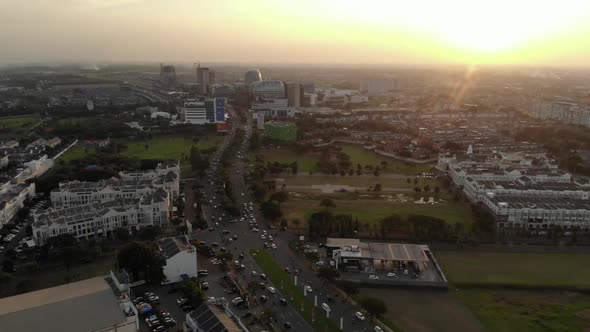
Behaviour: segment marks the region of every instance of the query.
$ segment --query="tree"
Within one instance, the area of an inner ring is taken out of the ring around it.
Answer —
[[[263,202],[261,206],[261,211],[264,217],[269,220],[273,221],[281,217],[282,217],[282,213],[280,209],[280,206],[272,200],[268,200],[268,201]]]
[[[440,188],[437,186],[435,186],[434,191],[434,193],[438,194],[440,192]]]
[[[2,263],[2,271],[6,272],[7,273],[13,273],[15,270],[15,266],[13,261],[11,260],[4,260]]]
[[[140,229],[139,233],[139,237],[140,239],[145,241],[149,240],[153,241],[159,233],[159,229],[157,227],[150,225],[149,225]]]
[[[121,268],[125,268],[128,272],[132,274],[134,280],[140,280],[145,279],[148,283],[155,284],[159,284],[164,280],[163,267],[164,262],[163,259],[159,253],[156,245],[149,243],[143,243],[133,242],[123,247],[119,252],[117,256],[118,263]]]
[[[281,203],[282,203],[288,200],[289,198],[288,193],[284,191],[279,191],[274,193],[270,196],[270,200],[277,202],[280,208]]]
[[[425,192],[429,192],[430,190],[430,186],[429,185],[425,185],[423,188],[424,193]]]
[[[334,201],[332,199],[328,198],[323,198],[325,199],[322,199],[319,205],[326,208],[331,208],[336,207],[336,205]]]
[[[381,191],[382,189],[382,188],[381,184],[377,184],[375,185],[373,190],[377,192]]]
[[[359,302],[360,305],[365,308],[369,314],[379,318],[380,317],[385,313],[387,312],[387,306],[385,302],[381,299],[372,297],[363,297]]]
[[[300,226],[301,222],[299,219],[294,219],[293,218],[292,223],[297,229]]]
[[[122,227],[121,228],[117,228],[114,232],[116,238],[121,241],[124,242],[128,241],[129,239],[129,233],[127,229]]]
[[[319,269],[317,273],[318,277],[326,280],[330,282],[332,282],[340,276],[340,272],[336,270],[331,268],[325,267],[323,267]]]

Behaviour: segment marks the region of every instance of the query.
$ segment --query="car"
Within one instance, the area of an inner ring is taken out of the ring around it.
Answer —
[[[393,272],[388,272],[386,276],[391,278],[396,276],[397,275]]]
[[[239,256],[240,259],[244,259],[244,253],[240,253]]]
[[[146,297],[154,296],[154,293],[149,291],[147,292],[145,292],[144,295]]]
[[[199,277],[203,277],[208,276],[208,271],[206,270],[198,270],[197,272],[197,276]]]
[[[323,310],[326,312],[330,312],[330,308],[328,304],[326,303],[322,303],[322,305],[321,305]]]
[[[375,326],[374,328],[374,332],[383,332],[383,329],[379,326]]]
[[[161,332],[167,329],[166,328],[166,327],[162,325],[160,325],[156,327],[151,331],[156,332]]]
[[[202,282],[201,285],[201,290],[207,290],[209,289],[209,285],[208,282]]]
[[[268,279],[266,278],[268,277],[264,274],[260,274],[260,278],[264,280]]]
[[[136,304],[140,303],[141,302],[145,302],[144,298],[142,297],[137,297],[132,301]]]
[[[404,269],[403,273],[404,275],[408,275],[409,273],[410,272],[406,269]]]
[[[372,280],[380,279],[377,277],[379,276],[374,275],[369,275],[369,279]]]
[[[262,240],[266,239],[266,235],[264,234],[262,234],[261,237],[261,239],[264,239]]]
[[[275,294],[276,293],[276,289],[273,287],[268,287],[267,289],[271,294]]]
[[[281,298],[280,301],[281,304],[286,306],[287,304],[287,302],[285,298]]]
[[[269,235],[268,238],[269,241],[273,241],[273,237]]]
[[[257,274],[257,272],[255,271],[251,271],[251,275],[254,276],[258,275]]]
[[[312,293],[313,291],[311,287],[312,286],[307,285],[306,284],[304,288],[306,293]]]
[[[211,226],[209,229],[210,232],[213,232],[214,230],[213,226],[212,228]]]
[[[182,306],[189,300],[186,298],[178,298],[176,301],[177,305]]]
[[[356,318],[362,321],[366,320],[365,319],[365,316],[360,312],[356,312],[355,315]]]
[[[291,325],[289,322],[286,322],[283,324],[286,329],[291,329],[292,326]]]
[[[195,310],[195,307],[193,305],[189,304],[187,305],[185,305],[181,307],[182,311],[185,312],[189,312]]]
[[[220,247],[220,251],[222,252],[226,252],[228,250],[224,247]]]
[[[217,247],[218,245],[218,243],[216,242],[214,242],[212,243],[211,244],[212,247]]]
[[[211,263],[214,265],[219,265],[223,262],[222,261],[218,259],[215,259],[211,260]]]
[[[237,240],[238,238],[237,234],[236,236],[235,234],[233,237],[233,240]]]
[[[276,244],[272,243],[271,246],[272,249],[277,249],[277,248]]]
[[[324,261],[322,260],[320,260],[315,263],[318,267],[319,266],[324,265]]]
[[[261,295],[260,298],[261,302],[267,302],[268,298],[267,296],[263,295]]]
[[[248,318],[254,315],[253,314],[253,313],[249,311],[245,313],[242,317],[243,318]]]
[[[222,233],[225,234],[229,234],[229,230],[224,230],[226,229],[222,230]]]

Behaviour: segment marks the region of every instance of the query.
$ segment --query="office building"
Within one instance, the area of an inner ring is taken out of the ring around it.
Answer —
[[[212,99],[207,99],[203,101],[186,101],[182,111],[183,117],[185,122],[192,124],[225,123],[225,112],[226,102],[225,98],[214,98]]]
[[[163,238],[158,241],[160,252],[163,256],[165,260],[163,271],[166,278],[164,283],[173,283],[188,279],[189,278],[197,277],[197,256],[196,249],[189,241],[189,239],[186,235],[173,237]]]
[[[199,63],[196,71],[197,79],[197,83],[199,86],[199,93],[203,94],[207,94],[209,85],[211,84],[210,77],[210,72],[209,68],[205,67],[201,67]]]
[[[285,86],[283,82],[279,80],[267,80],[253,83],[253,90],[255,97],[260,100],[284,99],[286,96]]]
[[[167,65],[161,64],[160,73],[160,83],[163,87],[170,88],[175,87],[177,83],[176,73],[175,70],[175,66],[171,65]]]
[[[296,108],[303,106],[304,100],[304,90],[303,86],[299,83],[292,83],[292,82],[286,84],[286,91],[288,103],[289,108],[290,107],[298,107]]]
[[[103,277],[96,277],[14,296],[0,299],[0,326],[2,331],[73,332],[134,332],[139,331],[139,316],[137,310],[131,300],[127,285],[121,284],[112,271],[111,274]]]
[[[253,83],[257,82],[262,81],[262,77],[261,73],[259,69],[253,69],[246,72],[244,81],[247,87],[251,86]]]

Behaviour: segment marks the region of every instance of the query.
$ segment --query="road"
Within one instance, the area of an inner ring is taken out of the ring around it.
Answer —
[[[245,271],[241,274],[246,284],[254,280],[261,281],[259,276],[262,272],[248,253],[249,249],[262,248],[265,241],[261,239],[261,233],[265,230],[272,235],[277,248],[271,251],[276,262],[282,267],[298,268],[301,272],[298,285],[303,288],[304,281],[314,288],[312,295],[317,297],[318,306],[327,301],[328,296],[336,298],[336,302],[328,304],[331,308],[330,317],[339,325],[342,318],[344,332],[372,331],[374,327],[366,321],[362,322],[355,318],[357,308],[337,298],[335,293],[328,294],[320,279],[316,276],[314,271],[306,265],[304,261],[293,253],[288,245],[289,241],[296,239],[296,234],[286,231],[271,230],[264,221],[259,212],[253,205],[253,201],[244,177],[245,167],[244,157],[247,155],[252,128],[250,118],[245,124],[241,124],[235,116],[231,134],[227,138],[214,156],[208,175],[208,181],[204,188],[208,204],[205,215],[210,222],[211,229],[196,236],[200,240],[204,240],[209,244],[216,242],[223,246],[236,257],[241,253],[245,253],[245,257],[241,264],[245,265]],[[245,133],[244,138],[236,154],[232,156],[230,172],[233,192],[238,206],[243,209],[242,218],[232,218],[225,215],[220,206],[222,197],[219,159],[233,137],[237,127],[243,128]],[[278,324],[282,326],[283,322],[289,322],[295,331],[313,331],[312,327],[290,306],[283,307],[279,305],[274,307],[277,312]],[[278,291],[277,295],[266,294],[269,298],[268,304],[273,303],[282,297],[286,298],[288,294],[280,294],[282,285],[274,285]],[[253,231],[249,225],[254,222],[258,223],[259,232]],[[230,243],[229,237],[237,235],[237,240]],[[322,310],[318,308],[317,314],[324,314]],[[309,299],[313,304],[314,300],[310,293]],[[230,231],[227,235],[222,234],[224,230]],[[257,276],[252,276],[252,271],[256,271]]]

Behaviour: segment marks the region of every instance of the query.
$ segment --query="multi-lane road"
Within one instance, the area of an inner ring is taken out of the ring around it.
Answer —
[[[251,194],[245,181],[246,160],[252,128],[249,120],[245,123],[240,123],[238,116],[233,116],[232,131],[226,138],[218,150],[211,158],[211,164],[204,188],[205,200],[207,204],[204,210],[211,230],[202,232],[196,236],[200,240],[204,240],[209,244],[216,242],[237,257],[244,252],[244,258],[241,263],[246,267],[241,275],[246,284],[254,280],[261,281],[259,276],[263,272],[248,254],[250,249],[262,248],[265,242],[276,244],[276,249],[269,249],[276,263],[282,267],[296,268],[301,271],[298,283],[302,290],[304,284],[311,285],[313,292],[307,295],[313,304],[316,295],[318,306],[327,301],[328,296],[336,301],[329,303],[330,309],[330,317],[339,325],[343,322],[343,332],[373,331],[373,326],[367,322],[355,319],[355,313],[358,309],[338,298],[335,293],[330,294],[327,287],[322,287],[322,281],[316,276],[314,271],[306,267],[306,263],[289,248],[288,243],[297,236],[289,232],[269,228],[255,206]],[[272,285],[278,290],[276,294],[264,291],[269,298],[265,305],[271,305],[277,313],[277,324],[282,327],[285,322],[289,323],[294,331],[315,331],[291,306],[278,304],[281,298],[286,298],[290,294],[281,294],[281,285]],[[230,144],[240,144],[232,150],[237,152],[229,157],[231,166],[230,173],[234,197],[237,205],[242,211],[242,217],[234,218],[222,210],[221,203],[224,195],[220,176],[221,168],[221,157]],[[236,128],[242,128],[244,132],[244,138],[242,142],[234,142]],[[260,238],[264,231],[273,236],[273,241]],[[258,226],[258,232],[252,230],[251,222],[256,222]],[[229,238],[237,235],[237,240],[230,243]],[[316,314],[325,314],[319,306]],[[255,277],[251,271],[256,271]]]

